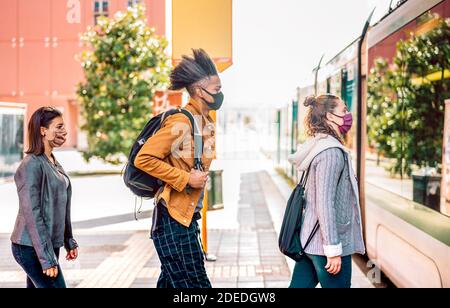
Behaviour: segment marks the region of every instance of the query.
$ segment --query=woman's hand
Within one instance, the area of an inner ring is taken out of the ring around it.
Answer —
[[[342,261],[340,256],[336,256],[338,257],[328,257],[327,260],[327,265],[325,266],[325,270],[326,268],[328,272],[329,273],[333,275],[337,275],[341,270],[341,267]]]
[[[51,278],[56,278],[58,275],[58,267],[56,266],[54,267],[43,271],[44,275],[45,275]]]
[[[78,257],[78,248],[75,248],[75,249],[68,251],[66,258],[67,261],[75,261]]]

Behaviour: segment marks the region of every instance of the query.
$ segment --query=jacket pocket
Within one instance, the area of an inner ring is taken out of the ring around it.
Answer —
[[[339,209],[338,208],[337,218],[338,224],[342,225],[346,225],[350,223],[351,222],[352,214],[352,208],[350,205],[346,205]]]
[[[347,246],[350,242],[350,236],[351,226],[351,222],[349,222],[345,224],[338,223],[337,225],[337,229],[340,240],[342,244],[342,246]]]

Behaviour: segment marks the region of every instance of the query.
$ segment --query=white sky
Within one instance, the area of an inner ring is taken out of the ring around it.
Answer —
[[[364,24],[372,9],[377,6],[373,22],[377,20],[386,13],[390,0],[234,0],[233,23],[234,65],[222,74],[222,80],[226,97],[226,106],[248,106],[257,105],[274,106],[283,105],[289,102],[295,97],[296,87],[303,84],[311,75],[311,71],[318,63],[322,54],[326,54],[325,58],[329,58],[344,48],[361,34]]]

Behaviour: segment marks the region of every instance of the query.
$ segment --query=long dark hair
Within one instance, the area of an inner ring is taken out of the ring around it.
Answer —
[[[56,109],[52,107],[42,107],[33,113],[28,125],[28,149],[25,154],[41,155],[45,152],[45,148],[43,138],[41,134],[41,127],[49,128],[50,125],[55,118],[62,117],[62,113]]]
[[[334,137],[342,143],[343,143],[342,137],[337,134],[335,130],[328,124],[327,119],[327,113],[333,113],[338,104],[341,98],[335,95],[329,94],[325,94],[317,96],[311,96],[307,97],[303,106],[310,107],[309,111],[305,120],[306,134],[312,137],[320,133],[326,134],[330,135]]]
[[[181,61],[173,70],[170,75],[170,79],[171,85],[170,89],[175,91],[183,89],[187,90],[192,97],[193,93],[193,85],[198,82],[204,79],[209,77],[218,75],[217,69],[213,61],[207,53],[202,49],[193,49],[193,57],[184,55]]]

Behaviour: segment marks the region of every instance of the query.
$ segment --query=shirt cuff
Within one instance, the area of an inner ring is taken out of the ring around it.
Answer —
[[[325,256],[330,258],[333,257],[341,256],[343,252],[342,245],[342,243],[337,244],[339,245],[324,245],[323,247]]]
[[[65,244],[65,248],[68,252],[69,251],[73,250],[79,247],[75,239],[71,238],[67,240]]]
[[[47,257],[41,258],[39,258],[39,263],[40,261],[41,266],[44,271],[55,267],[59,265],[57,258],[53,250],[48,250],[47,253]]]

